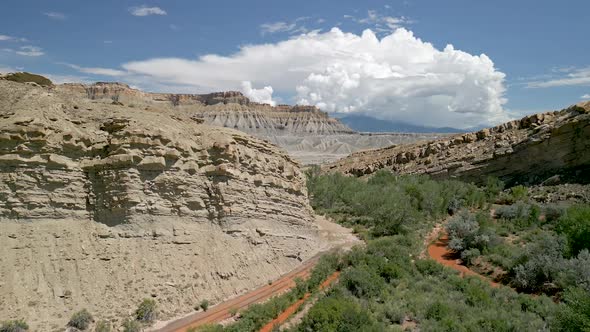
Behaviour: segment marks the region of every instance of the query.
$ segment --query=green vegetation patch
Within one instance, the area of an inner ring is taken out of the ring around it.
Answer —
[[[42,86],[51,86],[53,85],[52,81],[47,78],[43,76],[26,72],[20,72],[16,73],[12,73],[7,75],[3,77],[3,79],[20,83],[33,82]]]
[[[19,320],[15,320],[5,321],[0,324],[0,332],[23,332],[28,331],[29,327],[27,323],[23,320],[21,319],[17,319]]]
[[[85,309],[82,310],[77,312],[73,314],[70,320],[67,325],[76,328],[80,330],[86,330],[89,326],[92,323],[93,319],[92,315]]]
[[[135,316],[136,320],[143,322],[151,322],[155,320],[157,316],[157,305],[155,300],[147,298],[142,301],[135,312]]]
[[[292,292],[264,303],[251,306],[235,324],[226,327],[209,326],[206,331],[256,331],[277,315],[302,292],[313,289],[335,268],[342,270],[339,282],[319,298],[297,326],[290,328],[290,332],[325,331],[396,331],[416,329],[423,331],[537,331],[541,330],[574,331],[588,331],[590,300],[590,254],[587,249],[585,223],[588,214],[585,208],[575,207],[568,210],[529,203],[527,187],[515,187],[503,192],[503,183],[491,177],[484,188],[457,181],[435,181],[425,176],[399,176],[382,171],[367,179],[348,177],[337,174],[321,175],[317,168],[307,171],[310,201],[316,212],[324,214],[355,231],[366,240],[366,246],[354,248],[340,258],[328,257],[314,270],[308,286],[300,283]],[[506,287],[493,288],[488,282],[477,277],[461,277],[454,271],[432,260],[418,258],[424,247],[424,238],[436,222],[450,218],[446,227],[450,239],[449,246],[469,265],[476,270],[483,265],[503,272],[501,281],[524,292],[534,292],[535,296]],[[509,202],[513,205],[497,208],[495,219],[490,216],[491,202]]]

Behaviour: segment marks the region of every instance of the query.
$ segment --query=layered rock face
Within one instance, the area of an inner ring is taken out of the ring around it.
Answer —
[[[290,106],[286,105],[272,106],[252,102],[240,93],[235,91],[206,94],[171,94],[142,92],[120,83],[96,83],[91,85],[73,84],[64,84],[55,88],[60,91],[65,91],[97,102],[121,104],[143,109],[148,108],[166,109],[183,112],[210,125],[236,129],[256,136],[281,147],[303,164],[313,164],[336,160],[356,151],[441,137],[439,135],[419,134],[364,135],[356,133],[338,120],[312,106]]]
[[[557,174],[562,181],[590,182],[590,109],[590,102],[584,102],[560,111],[536,114],[477,132],[453,136],[437,140],[356,153],[344,159],[325,166],[325,171],[336,171],[357,176],[369,174],[381,169],[388,169],[401,174],[428,174],[436,178],[456,178],[479,183],[486,180],[486,176],[496,176],[510,184],[537,184]]]
[[[148,93],[133,89],[124,84],[99,82],[92,85],[72,84],[64,84],[57,89],[71,91],[95,100],[112,100],[127,105],[132,104],[144,107],[155,106],[167,108],[172,107],[189,113],[193,116],[202,119],[207,124],[237,129],[246,132],[259,135],[308,134],[347,134],[355,132],[336,119],[330,117],[325,113],[313,106],[293,106],[285,105],[273,106],[252,102],[240,92],[232,91],[207,94],[180,94]]]
[[[25,318],[35,330],[62,330],[73,311],[88,308],[99,319],[119,320],[131,313],[142,298],[154,297],[160,305],[162,319],[189,312],[196,302],[206,298],[215,302],[276,278],[319,250],[321,245],[308,202],[304,176],[296,163],[274,146],[237,131],[203,125],[180,110],[156,110],[98,103],[61,89],[47,89],[0,80],[0,252],[0,317],[7,319]]]

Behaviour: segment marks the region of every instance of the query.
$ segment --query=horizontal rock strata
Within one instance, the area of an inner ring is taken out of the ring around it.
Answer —
[[[559,111],[536,114],[476,132],[451,136],[446,138],[355,153],[348,157],[325,166],[323,170],[332,172],[336,171],[357,176],[361,176],[373,173],[381,169],[386,169],[402,174],[428,174],[436,178],[457,178],[472,182],[484,182],[487,176],[496,176],[510,184],[536,184],[558,174],[563,181],[590,182],[590,102],[585,102]]]
[[[284,273],[315,253],[321,246],[308,202],[304,176],[297,163],[274,146],[238,131],[204,125],[181,110],[160,110],[99,103],[62,89],[48,89],[0,80],[0,250],[2,254],[0,260],[0,318],[7,319],[25,318],[34,330],[62,330],[72,312],[85,308],[94,313],[97,319],[120,320],[128,315],[142,298],[154,297],[160,305],[162,319],[189,312],[198,300],[206,299],[215,302],[264,283]]]
[[[65,84],[56,88],[60,90],[65,90],[95,100],[106,100],[139,107],[147,107],[174,108],[188,113],[192,116],[201,119],[206,124],[236,129],[250,133],[267,135],[320,134],[325,135],[351,133],[355,132],[338,120],[330,117],[325,113],[313,106],[296,106],[283,105],[273,106],[252,102],[240,92],[233,91],[204,94],[180,94],[150,93],[133,89],[124,84],[100,82],[92,85]]]

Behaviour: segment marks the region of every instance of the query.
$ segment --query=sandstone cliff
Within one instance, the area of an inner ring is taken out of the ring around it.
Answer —
[[[319,250],[322,246],[308,202],[304,177],[296,162],[272,145],[237,131],[203,125],[182,111],[137,108],[99,103],[62,89],[49,89],[0,80],[0,252],[0,318],[5,319],[25,318],[35,331],[62,330],[73,311],[88,308],[99,319],[119,320],[131,313],[142,298],[153,297],[159,302],[163,319],[189,312],[198,300],[206,299],[215,302],[276,278]]]
[[[64,84],[57,89],[70,91],[94,100],[109,100],[127,105],[132,104],[144,107],[156,105],[160,108],[175,108],[191,114],[192,116],[203,119],[204,123],[212,125],[237,129],[248,133],[265,135],[306,134],[336,134],[351,133],[355,132],[336,119],[330,117],[325,113],[313,106],[291,106],[285,105],[273,106],[252,102],[240,92],[233,91],[204,94],[173,94],[145,92],[131,88],[125,84],[100,82],[91,85],[73,84]]]
[[[559,111],[537,114],[477,132],[452,136],[447,138],[356,153],[324,167],[325,171],[335,171],[358,176],[370,174],[380,169],[388,169],[401,174],[428,174],[436,178],[459,178],[466,181],[481,182],[488,176],[496,176],[510,184],[536,184],[558,174],[562,181],[590,182],[590,102],[584,102]]]
[[[125,84],[100,82],[91,85],[73,84],[64,84],[55,88],[59,91],[64,91],[98,102],[120,104],[141,108],[179,111],[210,125],[232,128],[249,133],[272,143],[284,149],[293,157],[303,164],[322,163],[339,159],[359,150],[389,146],[393,144],[407,143],[422,139],[437,138],[441,135],[431,134],[416,134],[364,135],[356,133],[338,120],[314,107],[281,105],[274,107],[264,104],[254,103],[240,93],[235,91],[206,94],[179,94],[149,93],[134,89]]]

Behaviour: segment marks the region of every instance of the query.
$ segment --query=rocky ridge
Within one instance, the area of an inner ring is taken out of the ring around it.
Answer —
[[[59,89],[44,88],[0,80],[0,252],[0,299],[0,317],[7,319],[25,318],[34,330],[62,330],[73,311],[88,308],[99,319],[120,320],[128,315],[142,298],[154,296],[160,305],[162,319],[190,312],[196,302],[205,298],[215,302],[276,278],[315,253],[323,246],[308,202],[304,176],[297,163],[274,146],[238,131],[204,125],[180,110],[132,107],[94,102]]]
[[[336,160],[359,150],[389,146],[393,144],[407,143],[422,139],[439,138],[439,134],[418,134],[396,133],[385,135],[365,135],[356,133],[338,120],[312,106],[295,106],[283,105],[273,106],[252,102],[239,92],[232,91],[207,94],[180,94],[150,93],[131,88],[127,84],[99,82],[91,85],[75,84],[65,84],[56,86],[57,90],[89,99],[96,103],[117,104],[130,106],[143,109],[167,109],[182,112],[206,124],[236,129],[256,136],[281,147],[297,160],[305,164],[313,164]]]
[[[574,179],[578,182],[590,182],[590,102],[583,102],[560,111],[536,114],[476,132],[451,136],[441,139],[354,153],[348,157],[325,166],[324,171],[337,172],[358,176],[370,174],[382,169],[386,169],[402,174],[428,174],[436,178],[458,178],[467,181],[478,182],[485,181],[487,176],[496,176],[510,184],[538,184],[554,176],[563,181]]]
[[[202,119],[206,124],[237,129],[248,133],[266,135],[297,134],[349,134],[355,132],[336,119],[332,118],[314,106],[288,105],[273,106],[252,102],[241,93],[236,91],[220,92],[205,94],[184,94],[150,93],[134,89],[125,84],[115,83],[99,82],[91,85],[75,84],[62,84],[58,89],[73,92],[93,100],[104,100],[144,107],[156,106],[160,108],[175,108],[189,113],[194,117]]]

